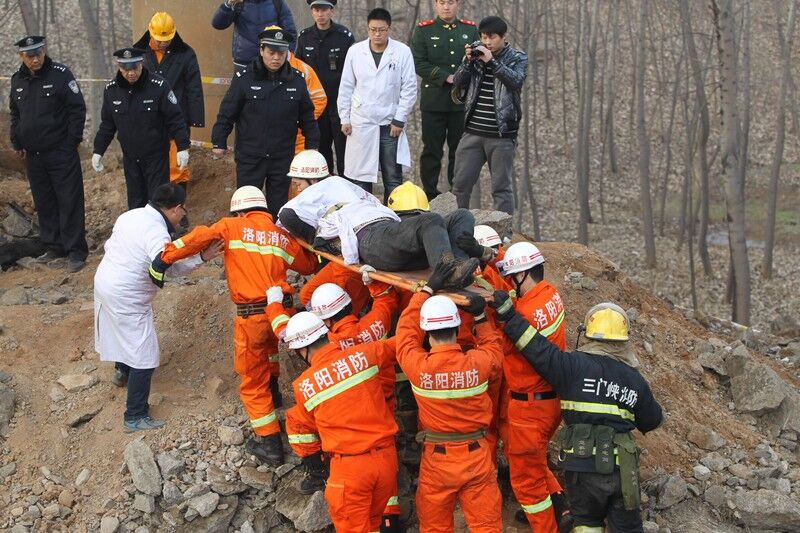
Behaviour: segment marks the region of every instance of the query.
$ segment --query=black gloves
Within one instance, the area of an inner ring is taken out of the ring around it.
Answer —
[[[476,258],[482,258],[485,252],[485,248],[477,242],[474,236],[465,232],[456,237],[456,242],[459,248],[460,248],[471,257]]]
[[[148,271],[151,281],[160,288],[163,288],[164,284],[164,275],[166,271],[171,265],[164,262],[161,258],[161,252],[153,260]]]
[[[493,300],[490,305],[495,310],[497,319],[501,321],[506,322],[512,318],[516,314],[511,298],[507,292],[498,290],[493,293]]]
[[[485,312],[486,302],[482,297],[474,293],[469,293],[465,295],[469,302],[468,306],[459,306],[474,317],[477,322],[485,318]]]
[[[445,283],[455,270],[456,266],[454,260],[446,263],[440,260],[434,268],[426,284],[434,293],[440,290],[444,287]]]

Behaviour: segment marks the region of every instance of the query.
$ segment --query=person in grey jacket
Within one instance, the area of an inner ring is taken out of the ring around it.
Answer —
[[[479,177],[481,169],[485,163],[489,164],[494,209],[513,214],[514,206],[512,183],[512,173],[519,123],[522,117],[521,102],[521,90],[527,74],[528,55],[513,48],[506,42],[507,24],[498,16],[489,16],[480,21],[478,28],[482,44],[474,43],[466,47],[466,55],[454,75],[454,95],[465,100],[465,131],[457,148],[453,186],[459,207],[468,208],[472,190]]]

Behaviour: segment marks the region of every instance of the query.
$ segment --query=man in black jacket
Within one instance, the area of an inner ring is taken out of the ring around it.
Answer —
[[[478,27],[482,44],[474,48],[468,45],[464,59],[454,74],[454,92],[465,97],[465,132],[460,141],[457,149],[452,191],[457,198],[458,207],[469,208],[470,196],[484,164],[488,162],[490,170],[494,209],[512,214],[514,209],[512,174],[518,128],[522,116],[520,100],[522,86],[526,77],[528,57],[525,53],[511,47],[505,40],[507,25],[500,17],[490,16],[481,20]]]
[[[313,114],[313,107],[303,75],[288,64],[289,35],[280,28],[271,27],[260,33],[261,52],[259,58],[255,59],[250,66],[236,73],[220,107],[212,133],[213,154],[223,157],[227,149],[227,138],[236,125],[235,156],[238,188],[249,184],[265,191],[269,212],[275,217],[287,200],[291,178],[287,176],[294,153],[298,123],[304,137],[306,149],[316,149],[319,144],[319,130]]]
[[[147,30],[134,47],[145,51],[144,64],[149,71],[165,78],[172,89],[178,101],[189,132],[191,127],[205,127],[205,117],[202,82],[198,61],[194,50],[184,42],[177,30],[173,19],[167,12],[156,12],[151,19]],[[177,149],[174,142],[170,142],[170,181],[181,184],[185,190],[185,184],[190,178],[189,168],[179,169],[176,161]]]
[[[124,48],[114,52],[119,70],[114,80],[105,87],[101,115],[101,122],[95,137],[92,164],[96,172],[103,172],[102,157],[117,132],[123,155],[123,163],[127,189],[128,208],[132,209],[145,206],[158,186],[169,181],[169,141],[173,138],[178,148],[177,158],[178,166],[184,168],[188,163],[190,142],[186,125],[177,98],[164,78],[151,72],[143,66],[144,51],[136,48]]]
[[[508,293],[496,290],[492,304],[499,321],[505,322],[504,332],[538,373],[550,383],[560,398],[564,426],[559,433],[560,459],[566,472],[566,488],[575,528],[588,532],[603,533],[606,521],[614,533],[639,533],[644,531],[640,514],[639,453],[631,432],[636,429],[643,433],[656,429],[663,421],[662,408],[655,399],[647,382],[638,370],[639,362],[629,341],[629,321],[624,310],[612,303],[601,303],[589,310],[586,316],[584,332],[587,340],[576,352],[562,352],[515,311]]]
[[[320,146],[319,151],[325,157],[330,171],[334,172],[334,150],[336,155],[336,168],[339,176],[345,176],[344,160],[346,137],[341,131],[341,124],[336,105],[345,57],[351,45],[355,42],[352,32],[344,26],[333,21],[337,0],[306,0],[310,5],[315,24],[302,30],[298,37],[296,56],[312,67],[319,77],[328,99],[328,105],[318,120],[320,132]]]
[[[19,156],[26,159],[27,173],[39,221],[41,242],[48,248],[47,252],[38,258],[41,262],[48,262],[68,254],[67,271],[76,272],[84,266],[88,251],[85,235],[85,211],[83,182],[78,146],[82,140],[86,111],[85,102],[78,85],[69,69],[64,65],[54,62],[46,55],[45,38],[41,36],[27,36],[16,43],[22,64],[11,80],[10,103],[10,137],[12,146]]]

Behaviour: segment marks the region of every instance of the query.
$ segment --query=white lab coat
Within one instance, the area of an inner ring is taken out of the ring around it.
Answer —
[[[408,46],[390,38],[377,69],[369,47],[369,41],[365,40],[351,46],[346,56],[338,95],[337,106],[342,124],[351,124],[353,133],[346,139],[345,166],[348,178],[364,182],[376,183],[379,166],[379,148],[380,126],[389,124],[393,119],[406,123],[415,103],[417,95],[417,83],[413,57]],[[411,166],[409,143],[404,129],[398,140],[397,160],[405,173]]]
[[[317,235],[328,240],[340,238],[342,254],[345,264],[355,264],[359,262],[358,240],[356,234],[361,229],[372,223],[382,219],[389,219],[399,223],[400,219],[396,213],[382,204],[364,200],[348,203],[341,208],[328,214],[320,219],[318,225]]]
[[[165,244],[171,241],[166,221],[160,211],[148,205],[122,214],[116,221],[111,235],[104,245],[105,254],[94,276],[94,321],[95,349],[103,361],[120,362],[137,369],[151,369],[159,366],[159,347],[154,325],[152,301],[158,290],[149,278],[148,271],[151,262],[163,249]],[[171,276],[186,275],[203,262],[198,254],[176,263],[168,270]]]

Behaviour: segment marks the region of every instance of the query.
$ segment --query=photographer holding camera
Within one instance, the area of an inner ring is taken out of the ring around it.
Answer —
[[[521,102],[521,90],[526,76],[528,59],[527,54],[511,47],[505,40],[508,25],[499,16],[488,16],[477,25],[481,40],[466,46],[464,59],[454,74],[454,93],[465,91],[465,132],[457,147],[453,190],[459,207],[468,208],[472,190],[479,177],[482,166],[488,162],[491,176],[494,209],[513,215],[514,205],[512,183],[513,162],[519,123],[522,117]]]

